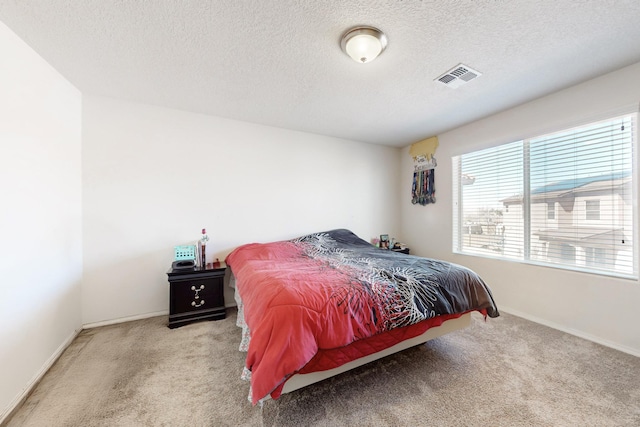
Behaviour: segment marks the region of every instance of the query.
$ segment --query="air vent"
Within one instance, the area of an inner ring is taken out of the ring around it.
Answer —
[[[447,86],[452,88],[456,88],[482,75],[481,73],[463,64],[460,64],[438,77],[435,81],[439,82]]]

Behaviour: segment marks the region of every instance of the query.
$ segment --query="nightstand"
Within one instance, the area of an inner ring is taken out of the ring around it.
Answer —
[[[408,248],[395,248],[390,250],[401,253],[405,254],[409,254],[410,253],[410,249]]]
[[[169,328],[176,328],[195,321],[204,320],[217,320],[224,319],[226,315],[224,300],[224,279],[226,266],[223,262],[219,268],[212,268],[172,269],[167,272],[170,289],[170,299]]]

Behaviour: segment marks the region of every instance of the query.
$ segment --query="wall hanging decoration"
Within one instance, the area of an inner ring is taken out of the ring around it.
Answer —
[[[411,200],[413,204],[428,205],[436,202],[435,191],[435,169],[437,166],[437,162],[434,156],[436,150],[439,145],[437,135],[418,142],[414,144],[410,147],[410,154],[414,160],[414,169]]]
[[[415,204],[425,205],[437,202],[436,201],[435,192],[435,168],[425,169],[421,169],[417,166],[416,166],[413,177],[412,192],[412,203]],[[435,160],[433,157],[434,164],[435,166]]]

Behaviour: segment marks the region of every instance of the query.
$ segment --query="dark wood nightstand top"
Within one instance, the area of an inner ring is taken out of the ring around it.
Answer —
[[[187,269],[176,269],[170,268],[167,272],[168,277],[187,275],[199,275],[203,273],[209,273],[224,272],[227,267],[225,263],[221,262],[219,267],[214,268],[212,267],[205,268],[199,267],[195,267]]]

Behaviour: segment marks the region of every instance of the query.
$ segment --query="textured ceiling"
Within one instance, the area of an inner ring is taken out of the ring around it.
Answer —
[[[0,19],[85,94],[113,97],[302,131],[391,146],[403,146],[619,68],[640,61],[640,0],[497,0],[453,1],[383,0],[371,1],[337,0],[310,1],[276,0],[247,1],[91,0],[0,0]],[[341,34],[355,25],[372,25],[386,32],[390,43],[384,53],[370,64],[357,64],[342,52],[339,45]],[[458,89],[451,89],[433,80],[461,62],[484,74]]]

